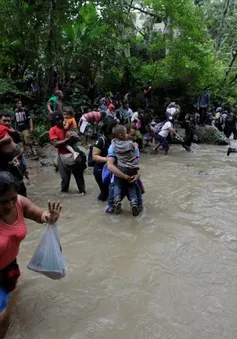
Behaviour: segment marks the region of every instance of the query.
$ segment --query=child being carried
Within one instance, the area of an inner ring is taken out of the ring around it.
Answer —
[[[136,147],[132,140],[127,140],[127,132],[125,127],[121,125],[117,125],[113,130],[113,133],[115,137],[112,142],[113,147],[117,158],[117,168],[122,172],[130,177],[131,177],[131,181],[134,176],[138,174],[139,168],[138,160],[135,153]],[[127,180],[115,176],[114,181],[114,194],[115,210],[116,214],[120,214],[122,212],[121,207],[122,206],[121,199],[122,192],[126,190],[130,203],[132,210],[133,216],[137,216],[139,214],[137,194],[136,187],[136,183],[131,183]]]
[[[28,174],[27,167],[25,159],[23,155],[24,150],[22,149],[20,145],[15,143],[12,139],[17,132],[13,129],[9,127],[4,125],[0,125],[0,140],[6,139],[4,140],[6,141],[0,148],[0,150],[6,158],[9,163],[17,166],[19,165],[23,174],[28,178]]]
[[[74,116],[73,108],[71,107],[65,107],[63,111],[64,117],[64,127],[67,132],[66,137],[68,137],[73,134],[73,135],[78,136],[77,129],[77,124],[75,119]],[[79,150],[77,144],[77,142],[73,142],[71,145],[67,145],[66,148],[69,152],[73,154],[73,158],[76,159],[79,155]]]

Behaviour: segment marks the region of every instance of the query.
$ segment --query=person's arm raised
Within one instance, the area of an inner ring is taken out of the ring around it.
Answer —
[[[24,217],[26,218],[34,221],[41,224],[45,223],[54,224],[58,219],[59,218],[62,207],[60,203],[61,202],[48,202],[48,210],[43,209],[39,207],[29,200],[29,199],[22,196],[19,196],[20,201],[23,211]]]

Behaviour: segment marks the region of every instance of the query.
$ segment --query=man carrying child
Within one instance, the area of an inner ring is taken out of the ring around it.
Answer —
[[[127,140],[127,135],[126,126],[118,125],[113,129],[113,133],[115,138],[112,142],[112,146],[116,155],[117,164],[115,167],[115,159],[108,157],[108,169],[115,175],[114,180],[114,193],[115,213],[119,215],[122,211],[122,192],[126,191],[132,210],[133,216],[139,215],[138,200],[136,187],[136,183],[139,178],[139,169],[138,160],[136,154],[136,147],[132,140]]]

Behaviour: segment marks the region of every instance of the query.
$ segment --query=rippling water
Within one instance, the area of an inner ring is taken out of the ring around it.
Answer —
[[[64,207],[60,223],[61,240],[68,267],[68,274],[65,279],[56,282],[28,270],[26,266],[39,240],[41,226],[28,222],[29,235],[22,245],[19,260],[22,271],[22,275],[16,292],[12,299],[12,323],[7,339],[172,339],[237,339],[236,309],[237,305],[237,228],[236,224],[237,198],[237,153],[227,157],[225,147],[197,145],[195,152],[189,154],[178,146],[173,146],[169,156],[155,155],[143,155],[141,161],[142,176],[145,184],[145,211],[140,217],[134,218],[130,215],[129,206],[125,203],[123,216],[111,216],[104,213],[105,205],[96,201],[97,187],[92,176],[87,176],[88,193],[84,198],[73,194],[60,196]],[[35,176],[35,184],[29,188],[29,195],[37,204],[46,205],[48,199],[59,199],[59,177],[49,169],[43,169]]]

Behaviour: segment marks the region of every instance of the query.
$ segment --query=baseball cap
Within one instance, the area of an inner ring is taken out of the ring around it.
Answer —
[[[56,111],[55,113],[54,111],[53,118],[55,121],[59,121],[64,120],[63,114],[60,112]]]

